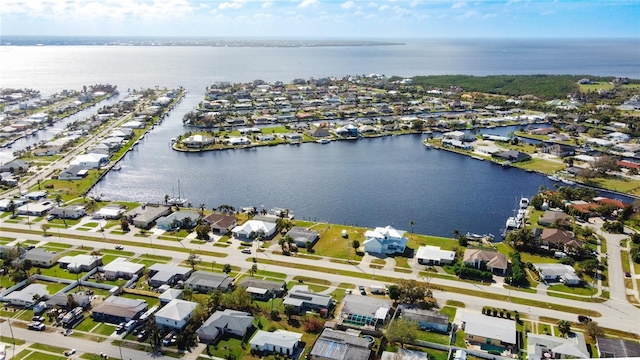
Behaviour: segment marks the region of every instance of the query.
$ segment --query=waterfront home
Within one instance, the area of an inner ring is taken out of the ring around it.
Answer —
[[[250,313],[228,309],[222,311],[220,310],[215,311],[196,331],[196,332],[201,343],[214,343],[224,335],[232,336],[238,339],[243,339],[248,331],[252,329],[254,318]]]
[[[538,219],[538,224],[544,226],[550,226],[555,224],[562,225],[568,225],[569,216],[565,213],[561,211],[548,210]]]
[[[392,304],[391,300],[369,296],[364,296],[353,294],[347,294],[343,299],[343,305],[338,320],[338,325],[347,328],[363,329],[369,331],[376,331],[379,327],[384,326],[391,310]]]
[[[126,210],[125,206],[118,204],[109,204],[96,211],[92,215],[92,217],[98,219],[119,219]]]
[[[171,207],[163,205],[148,205],[144,203],[142,205],[135,208],[124,214],[131,224],[138,228],[144,229],[148,229],[152,227],[156,220],[161,217],[169,215],[171,212]]]
[[[36,303],[33,297],[40,298],[45,300],[49,297],[49,293],[45,284],[30,284],[25,287],[19,290],[15,290],[10,293],[4,297],[2,301],[6,302],[12,305],[17,306],[28,308],[32,307]]]
[[[73,256],[64,256],[58,260],[59,267],[73,273],[87,272],[97,267],[102,265],[102,255],[96,255],[78,254]]]
[[[470,143],[464,142],[458,141],[460,140],[450,139],[443,139],[442,141],[442,145],[446,147],[451,147],[464,150],[469,150],[473,149],[473,147]]]
[[[134,263],[126,261],[126,258],[118,257],[106,265],[102,267],[102,269],[104,276],[107,280],[115,280],[119,278],[127,279],[131,279],[135,276],[140,276],[145,268],[145,264]]]
[[[371,343],[366,339],[359,336],[355,333],[325,328],[314,344],[309,354],[308,359],[315,360],[368,360],[371,355]]]
[[[145,123],[144,122],[132,120],[133,121],[129,121],[121,125],[121,128],[140,129],[144,128],[145,127]]]
[[[212,213],[202,219],[211,229],[212,233],[224,235],[231,231],[237,224],[237,220],[235,215],[230,215],[218,213]]]
[[[185,210],[180,210],[169,215],[161,217],[156,220],[156,225],[158,229],[167,230],[172,230],[178,228],[186,227],[189,228],[195,225],[197,220],[200,216],[198,212]]]
[[[279,329],[272,332],[261,330],[257,331],[249,342],[252,350],[260,352],[271,353],[277,353],[288,356],[293,356],[300,341],[303,335],[302,333],[298,333]]]
[[[70,166],[63,170],[58,174],[58,179],[63,180],[78,180],[83,179],[89,175],[87,168],[81,165],[68,165]]]
[[[583,247],[583,243],[575,238],[573,232],[559,229],[544,228],[540,237],[540,241],[541,245],[546,246],[550,248],[558,249],[562,250],[567,253],[574,253],[576,249]]]
[[[286,289],[286,283],[277,281],[266,280],[250,277],[244,277],[237,285],[240,287],[245,288],[247,292],[249,292],[253,299],[261,300],[265,301],[270,299],[274,297],[281,297]]]
[[[154,316],[156,324],[161,328],[165,328],[181,330],[185,327],[188,321],[192,318],[197,307],[198,303],[178,299],[174,299],[155,313]]]
[[[108,155],[104,154],[92,153],[87,154],[79,155],[74,159],[70,163],[70,165],[79,165],[87,169],[95,169],[100,167],[108,163],[109,159]]]
[[[467,134],[466,132],[462,131],[450,131],[452,132],[447,132],[442,134],[442,138],[444,139],[448,139],[457,140],[461,142],[472,141],[476,140],[473,134]]]
[[[261,135],[257,135],[256,138],[258,141],[265,142],[274,141],[275,139],[275,135],[273,134],[259,134]]]
[[[314,129],[309,131],[308,130],[308,135],[315,138],[323,138],[330,137],[331,135],[329,131],[324,127],[318,127]]]
[[[106,322],[116,324],[137,319],[148,309],[148,305],[144,300],[138,299],[133,299],[115,296],[110,296],[99,304],[93,307],[91,317],[98,322]]]
[[[634,341],[614,338],[609,338],[602,336],[598,336],[596,339],[596,346],[599,352],[601,358],[625,358],[640,357],[640,344]]]
[[[497,152],[499,153],[492,154],[492,157],[502,160],[513,162],[519,162],[531,160],[531,156],[529,154],[522,152],[514,150],[508,150],[510,151]]]
[[[588,350],[583,332],[570,332],[566,338],[540,334],[529,333],[527,336],[527,351],[528,353],[527,360],[567,359],[584,359],[592,357]]]
[[[62,147],[58,146],[54,146],[52,147],[43,147],[35,149],[32,151],[33,155],[38,156],[50,156],[58,154],[61,151]]]
[[[420,265],[441,265],[450,264],[454,262],[455,256],[455,252],[453,251],[442,250],[439,246],[420,246],[416,252],[415,257]]]
[[[301,248],[306,247],[312,247],[316,242],[319,238],[319,234],[317,231],[307,228],[299,226],[295,226],[287,232],[286,236],[290,236],[294,241],[297,247]]]
[[[561,282],[565,284],[570,286],[575,285],[580,285],[582,281],[575,273],[575,269],[571,266],[562,264],[554,263],[547,263],[543,264],[534,264],[534,266],[538,272],[540,276],[540,278],[546,282]]]
[[[191,148],[202,148],[206,146],[210,145],[214,143],[214,139],[211,137],[206,136],[198,134],[187,137],[180,142],[185,146]]]
[[[184,286],[185,287],[204,294],[217,290],[226,291],[232,287],[233,283],[233,278],[225,274],[220,274],[199,270],[192,273],[188,280],[185,281]]]
[[[166,284],[171,286],[175,285],[179,281],[184,281],[191,275],[192,269],[190,268],[166,264],[156,263],[148,267],[148,282],[150,286],[156,288]]]
[[[420,329],[426,331],[436,331],[442,333],[447,333],[450,328],[449,316],[435,311],[422,309],[407,305],[401,305],[397,307],[400,312],[400,317],[417,323]]]
[[[465,340],[474,345],[478,345],[485,351],[498,349],[502,350],[515,349],[517,341],[516,325],[514,321],[496,317],[488,316],[480,314],[467,312],[462,312],[461,317],[462,325],[461,327],[465,335]]]
[[[309,291],[308,286],[304,285],[295,285],[287,294],[283,300],[283,305],[292,305],[297,313],[303,313],[312,310],[320,312],[328,310],[332,304],[332,299],[331,295],[326,295]]]
[[[371,254],[380,254],[384,255],[396,253],[404,253],[408,239],[404,235],[406,231],[394,229],[391,225],[386,227],[378,227],[373,230],[366,231],[365,236],[366,240],[364,242],[364,251]]]
[[[253,219],[247,221],[243,224],[235,227],[231,230],[235,238],[243,240],[253,240],[253,236],[260,234],[262,235],[263,239],[268,239],[272,237],[275,233],[277,227],[275,223],[271,222],[257,220]]]
[[[475,249],[466,249],[464,254],[463,261],[466,265],[477,268],[481,268],[483,263],[489,271],[490,271],[504,275],[507,273],[508,265],[508,261],[506,255],[494,251]]]

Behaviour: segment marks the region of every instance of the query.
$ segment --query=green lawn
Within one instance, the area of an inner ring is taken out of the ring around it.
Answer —
[[[449,321],[452,322],[454,320],[457,310],[455,307],[448,306],[444,306],[440,311],[440,313],[445,314],[449,316]]]
[[[549,174],[565,169],[565,165],[561,162],[557,162],[548,160],[534,158],[530,160],[525,162],[513,163],[512,166],[520,168],[526,170],[531,170],[540,171]]]
[[[361,245],[364,241],[364,234],[367,229],[339,225],[323,224],[318,223],[309,227],[313,230],[317,231],[320,236],[319,240],[314,244],[313,249],[316,255],[324,256],[343,259],[348,259],[358,261],[362,260],[362,255],[357,254],[351,245],[353,240],[358,240]],[[343,238],[341,234],[342,230],[346,230],[348,234],[348,239]]]
[[[575,295],[588,296],[590,296],[594,291],[591,287],[587,286],[582,286],[570,287],[563,284],[556,284],[558,285],[554,285],[550,286],[548,290],[557,291]]]
[[[28,347],[34,349],[41,350],[54,353],[58,353],[62,354],[66,350],[68,350],[66,348],[62,348],[50,345],[35,343]]]
[[[40,352],[27,349],[24,349],[15,356],[14,360],[66,360],[67,358],[62,356],[58,357],[59,356],[54,356]]]
[[[534,263],[558,263],[558,260],[552,257],[540,256],[540,255],[523,252],[520,252],[522,262],[525,263],[529,262]],[[515,250],[505,243],[503,242],[497,245],[496,247],[499,252],[504,254],[508,257],[510,253],[514,252]]]
[[[440,344],[447,345],[449,344],[450,338],[449,334],[443,334],[435,332],[425,331],[419,330],[417,334],[417,339],[419,340],[436,343]]]
[[[444,250],[452,250],[459,246],[457,240],[450,238],[439,237],[417,234],[411,234],[407,235],[408,239],[407,246],[408,247],[416,251],[420,245],[426,245],[437,246]]]

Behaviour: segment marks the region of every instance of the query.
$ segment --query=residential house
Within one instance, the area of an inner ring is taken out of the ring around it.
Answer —
[[[121,125],[121,128],[140,129],[144,128],[145,127],[145,123],[140,121],[132,120]]]
[[[156,324],[161,328],[168,328],[182,330],[186,325],[189,320],[193,317],[195,310],[198,305],[197,303],[179,299],[175,299],[157,311],[154,315]]]
[[[307,132],[311,137],[318,138],[324,138],[332,136],[331,135],[327,128],[322,127],[318,127],[314,129]]]
[[[559,249],[567,253],[573,253],[577,249],[582,247],[583,243],[579,240],[575,239],[573,232],[559,229],[544,228],[540,237],[540,242],[543,246],[547,246],[548,248]]]
[[[515,349],[517,342],[516,326],[515,321],[474,313],[464,312],[461,314],[462,328],[465,334],[465,340],[472,344],[478,345],[484,350],[495,350],[495,348],[508,349]]]
[[[115,296],[110,296],[102,302],[94,307],[92,311],[92,318],[96,321],[100,322],[117,323],[126,322],[137,319],[147,310],[148,305],[144,300],[127,298]]]
[[[575,155],[575,148],[571,146],[559,144],[552,144],[542,148],[541,151],[544,153],[548,153],[548,154],[560,157],[572,156]]]
[[[508,150],[510,151],[497,152],[499,153],[492,154],[492,157],[503,160],[513,162],[518,162],[531,160],[531,156],[529,154],[522,152],[514,150]]]
[[[455,256],[455,252],[453,251],[442,250],[440,247],[426,245],[428,246],[420,246],[417,251],[415,256],[419,264],[424,265],[441,265],[450,264],[454,262]]]
[[[163,205],[148,205],[143,203],[142,205],[135,208],[126,213],[125,215],[131,224],[138,228],[144,229],[148,229],[152,227],[156,220],[161,217],[169,215],[171,212],[171,207]]]
[[[67,269],[69,272],[74,273],[86,272],[91,270],[97,267],[102,265],[102,255],[96,255],[78,254],[73,256],[64,256],[57,261],[61,269]]]
[[[201,342],[206,343],[214,343],[221,337],[226,334],[243,340],[247,333],[253,326],[254,317],[249,313],[229,309],[225,309],[224,311],[217,310],[200,326],[196,332]]]
[[[544,226],[550,226],[555,224],[562,225],[567,225],[569,217],[565,212],[559,211],[548,210],[538,219],[538,224]]]
[[[0,172],[21,173],[25,172],[29,169],[30,165],[30,163],[23,160],[17,159],[16,160],[10,161],[4,164],[0,164]]]
[[[401,305],[399,308],[401,318],[416,322],[421,330],[430,331],[434,331],[447,334],[450,328],[449,316],[435,311]]]
[[[43,147],[34,149],[32,152],[35,156],[50,156],[58,154],[61,151],[62,147],[58,146],[55,146],[51,147]]]
[[[214,139],[211,137],[206,136],[198,134],[187,137],[180,142],[187,147],[192,148],[202,148],[206,146],[210,145],[214,143]]]
[[[254,236],[261,233],[263,238],[268,239],[274,235],[276,231],[276,223],[272,222],[262,221],[253,219],[247,221],[243,224],[235,227],[231,230],[234,236],[239,239],[246,240],[253,240],[252,236]]]
[[[466,249],[464,255],[463,261],[466,265],[481,269],[483,263],[489,271],[490,271],[504,275],[507,273],[508,267],[508,261],[505,255],[494,251],[475,249]]]
[[[170,230],[181,227],[189,227],[195,225],[196,221],[200,216],[198,212],[184,210],[180,210],[169,215],[163,217],[157,218],[156,223],[157,228],[164,230]],[[185,223],[189,221],[189,224]],[[190,219],[186,221],[185,219]]]
[[[404,253],[406,247],[407,239],[404,235],[406,231],[394,229],[391,225],[386,227],[378,227],[373,230],[366,231],[365,235],[364,248],[365,252],[373,254],[383,254]]]
[[[379,327],[385,324],[392,306],[392,301],[390,300],[374,297],[351,294],[347,294],[343,300],[343,306],[338,319],[339,326],[346,328],[351,328],[362,329],[370,331],[376,331]]]
[[[107,280],[115,280],[119,278],[128,279],[141,275],[145,267],[144,264],[128,262],[124,258],[120,257],[115,259],[106,265],[102,267],[103,274]]]
[[[93,218],[106,219],[119,219],[122,215],[122,214],[126,212],[126,207],[122,205],[116,204],[109,204],[92,213]]]
[[[451,147],[460,149],[465,150],[469,150],[473,149],[473,146],[469,143],[453,139],[443,139],[442,141],[442,145],[446,147]]]
[[[49,293],[45,284],[30,284],[25,287],[19,290],[13,291],[4,297],[3,301],[15,306],[21,306],[27,308],[34,306],[36,302],[34,299],[34,295],[37,298],[45,299],[49,297]]]
[[[368,340],[350,332],[341,331],[325,328],[314,344],[309,354],[308,359],[315,360],[368,360],[371,355],[371,344]]]
[[[259,352],[272,353],[277,353],[288,356],[293,356],[300,341],[303,335],[302,334],[279,329],[273,332],[270,332],[262,330],[257,331],[249,342],[252,349]]]
[[[71,165],[62,171],[58,175],[58,179],[63,180],[77,180],[85,178],[88,174],[88,171],[86,167],[81,165]]]
[[[528,360],[568,359],[586,359],[592,357],[587,348],[585,338],[583,332],[570,332],[566,338],[540,334],[528,333],[527,338]]]
[[[233,278],[225,274],[218,274],[200,270],[192,273],[188,280],[185,281],[184,286],[200,293],[208,293],[215,290],[228,291],[233,285]]]
[[[290,236],[294,241],[297,247],[301,248],[306,247],[312,247],[319,238],[319,234],[317,231],[309,229],[304,227],[299,226],[295,226],[287,232],[286,236]]]
[[[599,335],[596,339],[596,344],[601,358],[627,358],[640,357],[640,344],[633,341],[614,338],[607,338]]]
[[[19,215],[36,216],[42,216],[52,209],[53,209],[55,205],[53,201],[44,201],[37,203],[30,203],[28,202],[21,206],[17,207],[16,211]]]
[[[78,219],[86,215],[86,210],[84,206],[78,205],[70,205],[68,206],[60,207],[56,207],[49,211],[48,215],[49,214],[61,219]]]
[[[270,299],[274,297],[281,297],[286,289],[286,283],[277,281],[266,280],[250,277],[245,277],[237,284],[238,286],[246,289],[246,291],[250,293],[253,299],[261,300],[265,301]]]
[[[193,273],[191,268],[158,263],[155,263],[148,268],[148,282],[150,286],[156,288],[164,284],[175,285],[179,281],[184,281]]]
[[[313,292],[314,291],[309,291],[308,286],[304,285],[294,285],[283,300],[283,304],[293,306],[297,313],[303,313],[311,310],[320,311],[324,309],[329,309],[332,304],[332,299],[331,295],[327,295]]]
[[[19,198],[15,199],[5,198],[7,199],[0,199],[0,211],[9,211],[10,204],[13,203],[13,204],[16,208],[21,206],[27,203],[27,200],[23,198]]]
[[[216,213],[212,213],[207,216],[203,219],[206,224],[211,228],[212,233],[222,235],[226,234],[234,228],[237,224],[237,220],[235,216],[231,215]]]
[[[26,251],[22,258],[15,260],[21,262],[27,260],[29,260],[33,266],[39,267],[48,268],[54,265],[61,256],[62,254],[54,252],[41,248],[33,248],[33,249]]]
[[[575,285],[580,285],[583,281],[576,275],[575,270],[572,266],[556,263],[549,263],[547,264],[534,264],[534,265],[540,276],[543,281],[548,282],[561,282],[565,284],[570,286]]]
[[[161,293],[158,297],[161,306],[163,306],[175,299],[182,299],[182,290],[178,289],[168,288],[166,290]],[[160,287],[159,290],[163,288],[164,287]],[[168,285],[165,286],[168,287]]]
[[[76,293],[56,293],[49,298],[46,302],[46,308],[50,309],[57,308],[63,308],[61,309],[72,310],[67,307],[69,303],[68,300],[68,296],[71,295],[73,299],[76,304],[84,309],[88,309],[91,305],[91,297],[87,295]]]
[[[410,350],[401,348],[398,348],[396,352],[383,351],[380,360],[428,360],[429,358],[428,354],[424,352],[414,350]],[[466,360],[466,358],[462,359],[454,358],[454,360]]]
[[[70,163],[70,165],[79,165],[87,169],[96,169],[108,163],[109,159],[108,155],[105,154],[89,153],[87,154],[79,155],[74,159]]]

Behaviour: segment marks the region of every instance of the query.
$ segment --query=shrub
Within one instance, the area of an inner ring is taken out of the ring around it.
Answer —
[[[314,334],[319,333],[323,330],[325,322],[321,321],[314,317],[313,317],[311,318],[305,322],[304,326],[304,330],[305,332]]]

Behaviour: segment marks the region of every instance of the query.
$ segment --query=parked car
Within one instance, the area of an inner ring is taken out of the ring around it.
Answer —
[[[251,254],[251,249],[246,248],[241,251],[241,252],[245,254]]]
[[[625,277],[631,277],[631,276],[630,272],[626,272],[624,273]]]
[[[168,346],[174,344],[176,341],[177,336],[175,332],[173,331],[171,331],[164,337],[162,343],[164,346]]]
[[[147,330],[143,330],[139,332],[137,336],[138,341],[141,342],[147,339],[148,334]]]
[[[46,218],[47,221],[51,221],[51,220],[55,219],[55,216],[50,214],[50,216],[49,214]]]
[[[41,316],[35,316],[31,318],[32,322],[39,322],[43,323],[45,320],[45,318]]]
[[[588,317],[583,315],[578,315],[578,321],[581,323],[587,323],[591,321],[591,318]]]
[[[117,325],[116,330],[117,333],[121,333],[123,331],[125,327],[125,323],[123,322],[122,322]]]
[[[115,248],[117,250],[122,250],[125,248],[121,245],[116,245]]]
[[[65,356],[70,356],[76,353],[76,349],[68,349],[70,350],[66,350],[64,353]]]
[[[28,325],[28,329],[31,330],[40,331],[44,331],[46,327],[45,326],[43,323],[39,322],[35,323],[29,323]]]
[[[366,291],[365,287],[361,285],[360,287],[359,285],[359,290],[361,294],[361,295],[365,295],[367,294]]]

